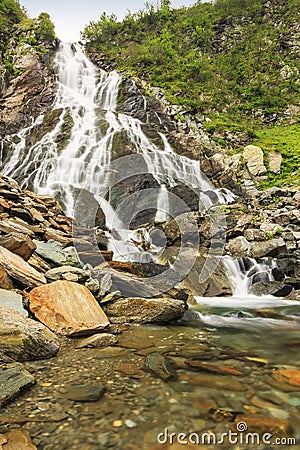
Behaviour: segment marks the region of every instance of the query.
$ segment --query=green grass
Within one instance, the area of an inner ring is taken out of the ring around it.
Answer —
[[[265,156],[265,164],[268,170],[268,180],[262,183],[262,187],[267,188],[273,186],[286,186],[300,183],[300,122],[299,124],[288,126],[277,126],[264,129],[256,132],[257,139],[252,143],[261,147]],[[268,154],[272,151],[280,152],[283,158],[280,174],[272,174],[268,168]]]

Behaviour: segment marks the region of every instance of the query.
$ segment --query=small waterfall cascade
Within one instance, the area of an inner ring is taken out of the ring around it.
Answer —
[[[253,258],[237,258],[235,259],[225,256],[222,260],[227,269],[232,281],[233,289],[233,296],[239,298],[247,298],[249,295],[249,290],[252,285],[260,281],[274,281],[274,278],[272,274],[272,269],[276,267],[276,263],[274,261],[267,258],[262,262],[258,262]]]

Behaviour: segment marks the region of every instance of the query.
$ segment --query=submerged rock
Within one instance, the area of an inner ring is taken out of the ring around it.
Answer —
[[[2,435],[0,435],[0,443],[5,446],[0,448],[5,448],[8,450],[37,450],[37,447],[33,444],[29,435],[25,431],[21,430],[12,430]]]
[[[144,367],[145,370],[162,379],[166,381],[170,379],[175,378],[176,372],[173,365],[171,360],[158,353],[154,353],[149,355],[145,358]]]
[[[104,311],[109,317],[112,323],[124,323],[128,322],[139,323],[152,323],[156,324],[172,322],[178,320],[183,316],[186,306],[185,302],[167,297],[162,297],[160,298],[151,299],[139,298],[124,298],[103,306]]]
[[[12,399],[16,397],[21,391],[33,385],[35,382],[33,375],[26,370],[22,364],[12,361],[8,358],[4,357],[0,355],[0,387],[1,385],[0,394],[0,407],[2,407],[8,402]]]
[[[85,334],[91,334],[104,329],[109,325],[109,321],[90,291],[84,286],[79,284],[67,281],[57,281],[53,283],[33,289],[30,293],[30,309],[40,321],[59,334],[70,336]]]
[[[18,312],[8,308],[0,307],[0,346],[3,353],[19,361],[32,360],[38,360],[55,356],[59,349],[59,343],[57,337],[47,328],[42,324],[31,319],[25,318]]]
[[[94,402],[99,400],[103,395],[105,391],[105,387],[103,386],[76,385],[73,386],[67,387],[67,391],[65,395],[64,394],[65,398],[78,402]]]

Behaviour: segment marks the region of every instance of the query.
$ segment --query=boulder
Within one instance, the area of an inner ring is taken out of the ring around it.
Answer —
[[[25,260],[29,259],[36,248],[36,246],[32,240],[28,235],[20,233],[10,233],[0,237],[0,245],[3,247],[20,256]]]
[[[77,276],[77,280],[80,282],[84,282],[85,281],[89,278],[89,274],[84,270],[73,266],[62,266],[60,267],[54,268],[49,270],[45,273],[45,277],[50,281],[57,281],[61,279],[67,274],[73,274]]]
[[[24,309],[22,296],[16,292],[8,290],[2,289],[0,289],[0,307],[4,307],[7,308],[12,309],[18,312],[23,316],[28,318],[28,312]]]
[[[254,176],[258,176],[265,175],[266,173],[266,168],[264,164],[264,155],[262,150],[259,146],[249,145],[244,148],[243,155],[243,157],[246,162],[247,168],[250,174]]]
[[[46,283],[45,277],[36,270],[25,261],[19,256],[0,246],[0,263],[11,277],[19,282],[23,285],[33,288],[42,284]]]
[[[178,320],[183,316],[186,306],[185,302],[167,297],[156,298],[154,299],[148,299],[135,297],[131,298],[121,299],[103,306],[103,309],[110,319],[112,323],[125,323],[129,322],[138,323],[152,323],[156,324],[172,322]]]
[[[56,336],[47,328],[42,324],[31,319],[25,318],[18,312],[8,308],[0,307],[0,341],[1,351],[5,354],[19,361],[32,360],[36,360],[48,358],[55,356],[59,349],[59,343]]]
[[[79,284],[67,281],[58,281],[33,289],[30,293],[30,309],[38,319],[52,330],[61,335],[74,336],[78,335],[91,334],[104,329],[109,325],[109,321],[90,291],[84,286]]]
[[[33,385],[35,382],[33,375],[28,372],[21,363],[10,361],[0,356],[0,384],[1,388],[0,393],[0,406],[1,408],[8,402],[17,396],[20,392],[29,387]]]
[[[72,247],[63,248],[63,245],[53,240],[50,240],[46,242],[35,240],[34,241],[37,247],[35,252],[42,258],[49,262],[51,266],[58,267],[65,265],[75,266],[76,267],[80,267],[80,263],[75,249]]]
[[[272,151],[268,154],[268,161],[269,169],[272,173],[276,174],[280,172],[283,158],[280,152]]]
[[[290,294],[293,288],[292,287],[281,282],[275,281],[263,281],[255,283],[251,286],[249,290],[249,294],[256,295],[256,296],[271,295],[278,297],[284,297]]]
[[[226,246],[227,251],[229,251],[232,255],[237,256],[250,256],[251,254],[251,245],[249,241],[243,236],[238,236],[238,237],[231,239]]]
[[[276,239],[271,239],[266,241],[256,242],[251,242],[251,253],[254,258],[258,258],[266,256],[277,256],[282,253],[286,253],[286,245],[284,239],[280,238]]]

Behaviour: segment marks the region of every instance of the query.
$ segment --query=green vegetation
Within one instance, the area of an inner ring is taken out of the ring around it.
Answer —
[[[19,23],[23,19],[26,17],[25,13],[17,0],[1,0],[0,5],[0,52],[2,52],[7,39],[7,34],[11,33],[11,29],[14,25]]]
[[[273,174],[268,170],[268,181],[261,183],[266,188],[275,185],[279,186],[299,183],[300,177],[300,125],[293,125],[291,126],[276,126],[271,128],[267,128],[257,131],[257,139],[254,143],[262,148],[264,152],[266,168],[268,165],[268,154],[272,151],[280,152],[283,158],[281,170],[279,174]]]

